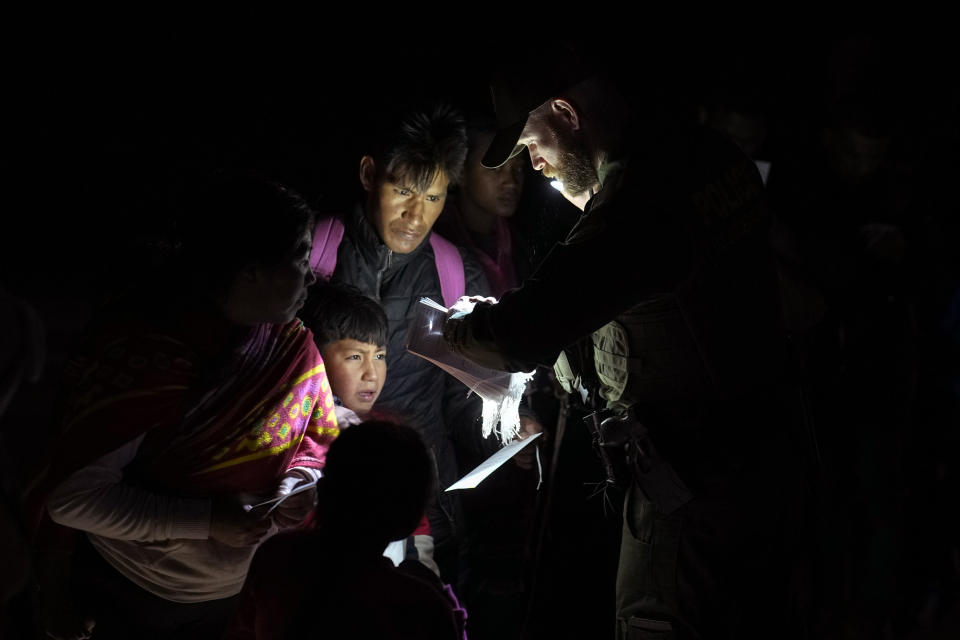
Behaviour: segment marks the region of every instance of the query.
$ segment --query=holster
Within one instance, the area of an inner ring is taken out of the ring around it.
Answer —
[[[617,443],[608,439],[606,430],[603,425],[603,414],[599,412],[592,412],[583,418],[592,437],[592,447],[594,451],[604,468],[606,484],[624,489],[629,483],[630,475],[626,463],[625,452]]]
[[[624,487],[633,481],[646,498],[655,505],[662,514],[669,515],[694,497],[669,462],[660,456],[645,426],[629,414],[612,415],[605,412],[594,412],[584,418],[593,437],[593,447],[604,467],[608,484]]]

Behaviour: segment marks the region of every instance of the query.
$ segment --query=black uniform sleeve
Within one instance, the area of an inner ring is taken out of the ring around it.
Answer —
[[[621,192],[614,202],[591,209],[580,221],[565,241],[555,245],[538,269],[520,288],[506,292],[497,305],[481,303],[462,321],[448,321],[447,335],[453,346],[472,359],[484,365],[511,371],[530,370],[536,365],[552,366],[562,349],[576,340],[596,330],[641,299],[660,291],[671,292],[689,271],[694,245],[689,233],[685,231],[683,217],[675,214],[666,203],[651,199],[643,202]]]

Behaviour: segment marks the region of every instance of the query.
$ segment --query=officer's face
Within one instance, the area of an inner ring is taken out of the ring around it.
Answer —
[[[567,194],[576,197],[597,185],[599,181],[593,161],[584,141],[578,118],[571,116],[569,103],[552,99],[530,114],[518,143],[527,147],[534,170],[540,171],[547,178],[559,180]]]

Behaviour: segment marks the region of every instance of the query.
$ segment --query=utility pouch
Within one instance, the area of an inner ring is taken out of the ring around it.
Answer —
[[[633,616],[629,619],[626,635],[627,640],[671,640],[674,638],[673,627],[671,623],[667,621],[654,620]]]
[[[693,495],[668,461],[659,455],[645,427],[628,414],[605,418],[600,425],[600,432],[605,435],[604,441],[624,450],[624,464],[646,498],[655,505],[662,514],[669,515],[691,500]]]

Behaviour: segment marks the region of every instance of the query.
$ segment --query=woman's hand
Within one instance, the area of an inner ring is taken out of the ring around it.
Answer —
[[[273,522],[281,529],[291,528],[300,525],[313,510],[317,502],[316,486],[283,500],[272,513]]]
[[[261,519],[255,514],[249,513],[244,509],[239,500],[232,496],[215,497],[212,502],[209,538],[231,547],[242,547],[254,545],[262,539],[270,530],[272,523],[270,519]]]

